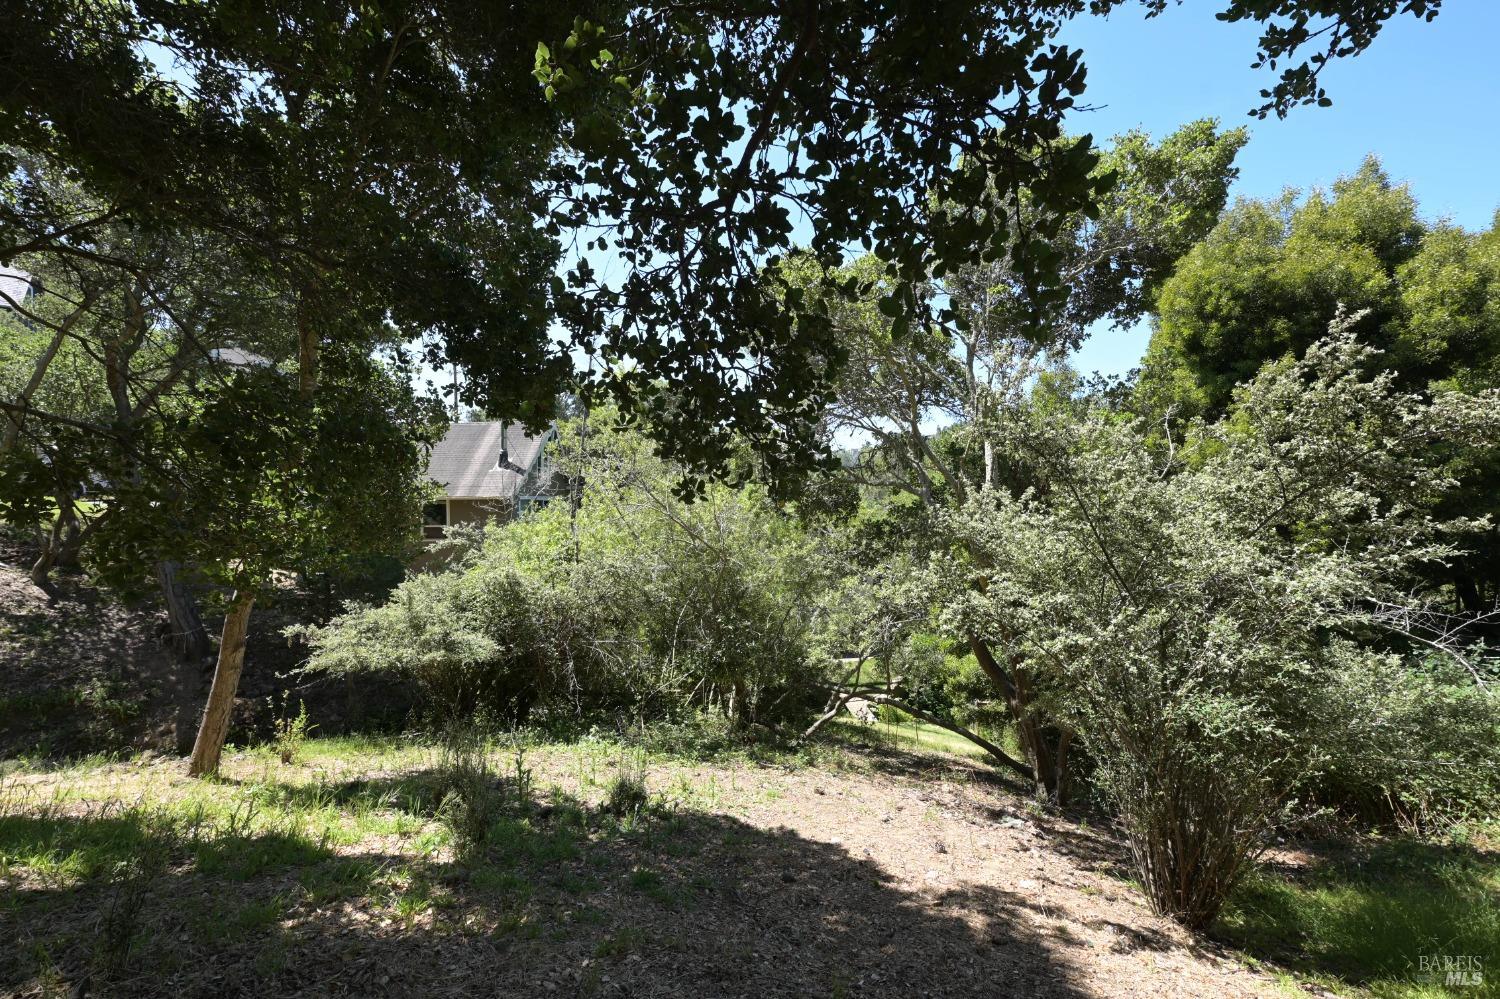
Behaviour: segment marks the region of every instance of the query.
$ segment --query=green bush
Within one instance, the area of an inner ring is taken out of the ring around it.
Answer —
[[[1500,746],[1500,696],[1493,684],[1480,687],[1460,665],[1435,655],[1415,666],[1392,657],[1377,659],[1335,675],[1325,689],[1327,763],[1313,791],[1316,800],[1363,819],[1391,820],[1422,829],[1500,814],[1500,762],[1495,747]]]
[[[921,710],[944,716],[951,716],[954,704],[947,695],[947,685],[950,669],[949,658],[945,652],[949,641],[935,634],[919,632],[910,636],[895,646],[891,653],[888,668],[891,679],[899,682],[899,689],[908,703]]]
[[[1041,693],[1036,704],[1090,756],[1093,780],[1121,817],[1139,877],[1154,908],[1195,928],[1207,926],[1256,857],[1289,820],[1307,817],[1309,795],[1332,786],[1382,789],[1415,802],[1490,794],[1496,757],[1493,698],[1455,671],[1440,685],[1418,664],[1375,653],[1368,645],[1396,613],[1409,620],[1412,571],[1451,556],[1470,523],[1440,524],[1422,512],[1452,484],[1432,468],[1435,443],[1490,434],[1500,420],[1500,398],[1439,394],[1429,399],[1397,393],[1389,373],[1368,377],[1378,358],[1338,331],[1299,361],[1270,367],[1238,392],[1238,412],[1165,455],[1154,452],[1141,429],[1096,412],[1083,420],[1038,412],[1018,420],[1004,446],[1034,460],[1039,486],[1023,495],[978,496],[949,522],[973,560],[959,565],[944,623],[1008,651]]]
[[[625,750],[617,762],[616,770],[607,784],[605,796],[602,806],[604,811],[621,818],[635,816],[648,806],[650,799],[647,774],[644,757],[639,751]]]
[[[635,435],[594,432],[579,472],[590,484],[577,511],[560,502],[512,523],[491,526],[455,569],[407,579],[384,605],[355,607],[326,626],[298,629],[312,648],[308,669],[336,674],[393,673],[417,681],[432,711],[447,720],[486,715],[516,721],[540,705],[549,717],[617,714],[633,719],[683,718],[708,710],[737,724],[804,715],[816,696],[808,641],[811,598],[818,581],[810,540],[755,489],[711,485],[695,503],[675,497],[676,470],[657,461]],[[572,454],[566,431],[558,454]]]
[[[481,715],[504,720],[518,720],[536,700],[555,688],[572,669],[578,635],[590,633],[587,608],[564,593],[502,567],[488,565],[462,571],[416,576],[400,585],[389,603],[375,607],[356,607],[323,626],[297,629],[311,647],[308,670],[346,676],[373,673],[395,674],[415,681],[430,710],[444,724]]]
[[[506,801],[501,789],[501,778],[492,765],[487,745],[482,735],[470,727],[455,724],[445,735],[442,758],[439,771],[443,789],[437,815],[450,832],[455,852],[460,858],[477,856],[489,842],[491,831],[506,812]]]

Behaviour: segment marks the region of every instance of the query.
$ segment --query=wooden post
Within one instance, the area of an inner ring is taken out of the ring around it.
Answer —
[[[243,666],[248,622],[255,598],[248,591],[236,591],[225,618],[216,668],[203,716],[194,746],[188,772],[190,776],[207,776],[217,773],[222,749],[228,732],[235,697]]]

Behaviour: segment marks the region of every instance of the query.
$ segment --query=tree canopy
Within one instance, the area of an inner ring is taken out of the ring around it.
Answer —
[[[1055,42],[1065,20],[1121,8],[1123,0],[917,4],[851,0],[805,4],[521,4],[477,9],[468,4],[141,3],[127,7],[44,0],[17,11],[0,43],[0,144],[65,165],[100,202],[97,211],[67,214],[37,195],[9,151],[0,166],[9,190],[0,214],[0,260],[31,251],[91,255],[93,225],[122,216],[147,227],[180,224],[215,233],[270,270],[295,294],[301,386],[313,390],[320,348],[361,341],[378,319],[427,344],[428,359],[464,365],[471,397],[490,411],[541,421],[572,367],[570,349],[602,356],[587,380],[645,414],[671,457],[718,472],[730,428],[791,473],[817,459],[808,428],[829,394],[821,373],[841,349],[796,291],[758,281],[760,269],[790,248],[798,224],[825,266],[861,242],[887,264],[897,313],[919,304],[906,289],[933,273],[1003,257],[1037,304],[1056,294],[1059,220],[1086,209],[1104,189],[1088,139],[1059,144],[1061,119],[1085,88],[1083,53]],[[1316,81],[1327,59],[1363,50],[1391,16],[1436,14],[1437,0],[1235,3],[1219,16],[1263,24],[1260,57],[1290,62],[1261,111],[1325,99]],[[986,188],[1027,196],[1036,210],[1023,229],[976,198]],[[946,223],[926,217],[931,198],[979,207]]]
[[[1135,406],[1156,418],[1223,414],[1237,384],[1251,378],[1266,362],[1299,357],[1341,313],[1368,344],[1376,346],[1404,389],[1427,391],[1456,387],[1475,392],[1500,386],[1500,226],[1473,233],[1447,222],[1425,220],[1409,188],[1394,183],[1373,157],[1327,191],[1315,190],[1299,200],[1292,191],[1273,201],[1242,201],[1226,212],[1210,234],[1187,254],[1161,289]],[[1428,578],[1455,586],[1456,604],[1471,613],[1487,609],[1500,593],[1500,539],[1493,530],[1467,542],[1468,553],[1426,570]],[[1495,502],[1500,463],[1493,441],[1476,441],[1472,446],[1446,449],[1447,469],[1465,484],[1433,507],[1435,517],[1500,512]]]
[[[1327,191],[1315,190],[1299,201],[1292,191],[1273,201],[1244,200],[1226,212],[1210,234],[1187,254],[1162,288],[1144,371],[1145,390],[1158,407],[1175,404],[1181,413],[1220,413],[1228,404],[1234,385],[1250,377],[1266,361],[1303,352],[1341,311],[1356,316],[1353,327],[1390,354],[1390,362],[1408,387],[1455,381],[1475,388],[1497,383],[1500,373],[1500,232],[1495,228],[1472,234],[1448,222],[1425,222],[1408,187],[1395,184],[1373,157]]]

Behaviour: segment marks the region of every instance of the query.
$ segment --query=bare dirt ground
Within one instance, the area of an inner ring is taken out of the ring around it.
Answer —
[[[173,662],[155,637],[155,615],[107,597],[83,583],[78,574],[57,572],[60,600],[51,604],[25,574],[35,549],[0,538],[0,753],[40,750],[112,749],[144,741],[150,725],[145,708],[162,701],[162,689],[175,675]]]
[[[122,897],[121,885],[74,883],[16,866],[1,872],[10,902],[0,908],[0,936],[30,954],[47,947],[52,970],[9,982],[21,995],[306,996],[670,996],[1217,997],[1279,994],[1271,981],[1151,914],[1122,878],[1123,849],[1109,833],[1036,812],[983,768],[956,758],[861,750],[817,766],[654,761],[647,779],[655,803],[636,820],[620,823],[598,808],[615,752],[554,745],[527,754],[536,806],[526,819],[510,824],[483,862],[458,863],[433,835],[434,820],[376,827],[368,815],[352,836],[306,835],[296,849],[271,848],[267,836],[288,837],[291,824],[271,822],[152,880],[140,917],[151,932],[125,968],[108,977],[88,970],[89,931]],[[121,821],[102,801],[170,801],[209,794],[239,815],[239,798],[343,809],[345,830],[363,801],[377,814],[414,788],[433,757],[370,760],[351,755],[290,766],[239,753],[221,786],[187,781],[176,760],[121,764],[84,774],[24,773],[11,779],[11,801],[57,801],[50,823]],[[0,822],[0,850],[44,829],[13,808]],[[0,958],[0,984],[26,963]]]
[[[58,755],[170,748],[177,745],[184,725],[190,739],[211,674],[212,660],[194,665],[177,664],[161,638],[167,617],[155,592],[147,589],[129,601],[93,586],[81,572],[58,571],[53,578],[60,598],[53,604],[28,578],[27,569],[36,556],[35,547],[0,533],[0,756],[24,754]],[[335,733],[356,725],[371,728],[401,724],[412,703],[411,694],[394,684],[358,685],[296,676],[306,651],[281,636],[286,625],[307,621],[306,595],[289,588],[276,599],[263,602],[252,616],[246,670],[237,701],[231,740],[242,742],[268,735],[275,721],[305,702],[323,734]],[[211,592],[198,595],[210,637],[216,640],[221,618]]]

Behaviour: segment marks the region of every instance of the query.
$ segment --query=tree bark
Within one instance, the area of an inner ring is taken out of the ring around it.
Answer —
[[[970,636],[970,646],[982,670],[997,684],[1004,696],[1017,729],[1017,737],[1031,764],[1038,792],[1050,801],[1060,805],[1066,803],[1066,777],[1069,740],[1068,734],[1042,722],[1033,710],[1029,678],[1013,665],[1008,671],[999,664],[986,641]]]
[[[248,623],[254,600],[253,595],[245,591],[236,591],[225,618],[215,673],[193,750],[188,771],[190,776],[208,776],[217,773],[222,750],[228,731],[234,701],[243,666]]]
[[[54,567],[71,569],[78,567],[84,536],[83,529],[79,522],[78,508],[72,497],[66,493],[59,493],[57,497],[59,505],[59,522],[61,527],[54,556]]]
[[[169,630],[168,638],[175,657],[181,661],[196,663],[208,656],[211,646],[210,641],[195,602],[178,575],[181,567],[174,561],[167,560],[157,563],[156,570],[158,583],[167,609]]]
[[[318,327],[312,314],[309,299],[313,293],[309,286],[304,286],[299,294],[296,312],[298,343],[298,366],[299,394],[304,400],[311,399],[316,391],[319,375],[319,348]]]
[[[850,690],[842,693],[835,693],[831,696],[826,709],[802,734],[799,741],[805,742],[818,732],[826,723],[834,718],[849,700],[858,695],[856,691]]]
[[[42,550],[30,571],[30,580],[47,596],[49,606],[57,603],[59,595],[55,585],[50,578],[62,537],[63,522],[60,514],[54,521],[48,535],[44,538]]]

